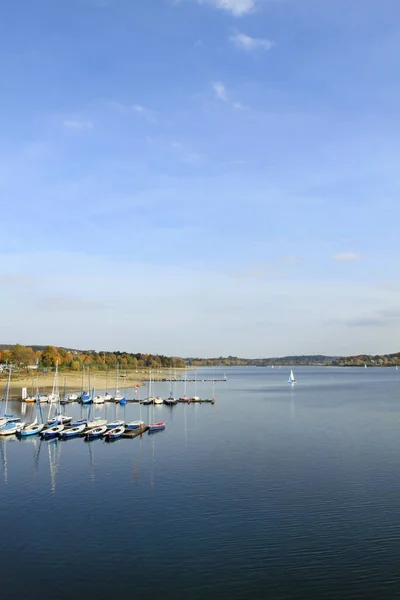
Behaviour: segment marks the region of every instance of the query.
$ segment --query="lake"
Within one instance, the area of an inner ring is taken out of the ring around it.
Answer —
[[[246,368],[198,369],[198,377],[227,376],[227,381],[215,384],[216,405],[198,404],[142,408],[142,418],[166,421],[166,431],[136,439],[120,439],[111,443],[81,440],[53,441],[2,439],[0,445],[3,470],[0,474],[1,514],[2,600],[29,594],[31,600],[47,598],[64,600],[119,598],[208,599],[345,599],[382,600],[400,597],[400,373],[392,369],[294,368],[298,384],[292,388],[287,382],[290,368]],[[139,419],[139,405],[128,404],[126,409],[109,404],[96,411],[101,416]],[[198,396],[211,397],[211,383],[197,383]],[[66,406],[64,411],[77,417],[88,410],[77,404]],[[169,383],[158,383],[153,393],[168,396]],[[13,401],[11,411],[19,413],[22,405]],[[183,395],[182,385],[176,385],[175,396]],[[36,407],[26,405],[26,419]],[[195,392],[188,383],[189,396]]]

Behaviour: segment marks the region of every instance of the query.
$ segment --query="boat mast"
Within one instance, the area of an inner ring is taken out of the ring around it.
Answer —
[[[82,367],[82,376],[81,393],[81,397],[82,397],[84,390],[84,372],[85,368],[83,364]]]
[[[6,388],[5,397],[5,401],[4,416],[8,415],[7,414],[8,405],[9,393],[11,377],[11,374],[12,368],[10,364],[9,370],[9,374]]]

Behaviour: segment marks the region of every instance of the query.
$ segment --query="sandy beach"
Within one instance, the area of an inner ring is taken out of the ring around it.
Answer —
[[[12,375],[10,390],[10,398],[21,398],[21,391],[23,387],[27,388],[28,395],[36,394],[36,385],[39,389],[39,393],[48,393],[52,391],[54,380],[54,372],[40,373],[34,373],[34,374],[16,373]],[[121,391],[127,388],[127,393],[130,397],[133,393],[128,390],[136,385],[142,386],[149,380],[149,369],[139,369],[127,372],[127,376],[120,375],[118,384]],[[59,374],[59,386],[61,395],[63,395],[64,387],[66,392],[80,392],[82,387],[82,372],[60,372]],[[96,390],[107,390],[111,392],[115,391],[115,373],[111,371],[107,376],[105,372],[100,371],[91,373],[91,386],[95,385]],[[170,375],[170,369],[162,371],[152,372],[152,380],[168,379]],[[4,376],[0,378],[0,392],[2,396],[8,379]],[[87,388],[87,377],[85,377],[85,388]],[[176,370],[178,377],[181,370]]]

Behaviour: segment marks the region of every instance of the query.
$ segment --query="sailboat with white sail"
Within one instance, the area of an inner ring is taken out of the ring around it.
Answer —
[[[291,369],[289,378],[288,383],[291,385],[293,385],[297,383],[295,378],[294,375],[293,370]]]

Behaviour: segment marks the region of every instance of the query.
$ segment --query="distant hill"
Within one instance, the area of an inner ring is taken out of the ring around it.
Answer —
[[[296,355],[292,356],[265,358],[258,358],[254,359],[248,358],[241,358],[232,356],[213,358],[186,358],[185,361],[188,365],[197,366],[257,366],[261,367],[265,366],[294,365],[326,365],[339,358],[335,356],[315,355]]]
[[[257,358],[243,358],[235,356],[205,358],[201,357],[167,357],[163,355],[135,353],[101,351],[73,349],[73,348],[37,345],[27,346],[0,344],[0,363],[4,352],[9,354],[8,360],[12,359],[17,364],[31,364],[37,360],[41,366],[53,366],[57,363],[64,368],[79,369],[83,364],[100,369],[107,368],[118,363],[124,368],[148,367],[153,368],[180,368],[186,366],[253,366],[262,367],[290,365],[295,366],[301,365],[308,366],[365,366],[400,366],[400,352],[380,355],[372,355],[362,354],[354,356],[302,355],[293,355],[281,357]]]

